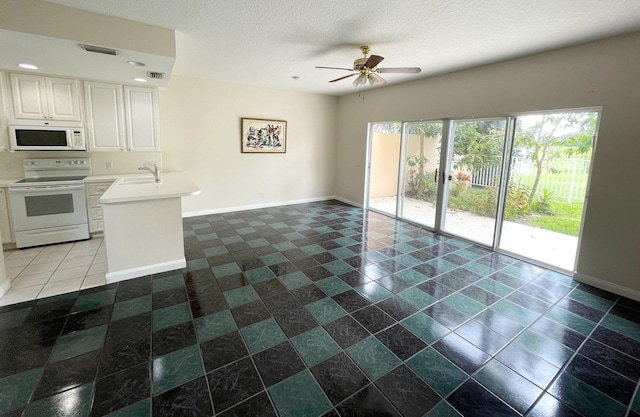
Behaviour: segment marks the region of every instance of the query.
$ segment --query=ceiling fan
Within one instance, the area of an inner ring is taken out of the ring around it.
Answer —
[[[350,71],[355,73],[348,75],[329,81],[330,83],[338,81],[358,75],[356,79],[352,82],[355,87],[365,87],[368,81],[371,86],[386,84],[386,81],[378,74],[385,73],[418,73],[422,70],[418,67],[377,68],[377,66],[384,58],[375,54],[367,57],[370,51],[370,46],[361,46],[360,49],[364,56],[355,60],[353,64],[353,69],[347,68],[333,67],[317,66],[314,68],[327,69],[334,69]]]

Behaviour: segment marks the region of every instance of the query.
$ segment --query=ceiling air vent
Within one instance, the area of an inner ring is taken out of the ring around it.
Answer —
[[[158,72],[148,71],[148,77],[152,79],[164,79],[164,73]]]
[[[80,47],[86,51],[91,52],[114,56],[117,55],[117,50],[109,48],[92,45],[80,44]]]

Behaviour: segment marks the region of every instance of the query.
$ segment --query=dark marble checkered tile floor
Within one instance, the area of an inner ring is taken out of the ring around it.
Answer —
[[[640,375],[640,303],[572,281],[569,277],[389,218],[332,201],[184,219],[187,269],[0,308],[0,416],[270,416],[293,417],[318,416],[609,416],[640,416],[640,396],[636,392]]]

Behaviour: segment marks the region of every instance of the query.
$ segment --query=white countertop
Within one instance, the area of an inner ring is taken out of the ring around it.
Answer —
[[[22,179],[23,178],[18,178],[14,179],[0,179],[0,187],[6,186]]]
[[[110,186],[100,199],[100,203],[107,204],[158,199],[165,199],[200,194],[200,189],[187,176],[179,172],[167,172],[165,173],[160,173],[160,183],[155,183],[152,175],[139,174],[134,176],[131,175],[121,176]]]
[[[139,176],[141,174],[111,174],[107,175],[92,175],[85,178],[84,181],[86,183],[105,182],[114,181],[124,176],[131,176],[135,175]]]

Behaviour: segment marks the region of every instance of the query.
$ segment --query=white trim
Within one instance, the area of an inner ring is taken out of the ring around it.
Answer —
[[[363,204],[352,201],[348,199],[338,196],[333,196],[333,199],[337,200],[346,204],[348,204],[359,208],[363,208]]]
[[[576,272],[573,277],[574,280],[583,283],[596,287],[600,289],[608,291],[613,293],[619,295],[638,301],[640,301],[640,291],[636,290],[602,279],[590,276],[582,273]]]
[[[11,287],[11,280],[7,278],[5,282],[1,285],[0,286],[0,297],[2,297]]]
[[[120,281],[144,276],[152,274],[185,268],[186,266],[186,258],[181,258],[181,259],[155,264],[138,267],[120,271],[106,273],[106,282],[111,283]]]
[[[233,212],[273,207],[288,205],[300,204],[314,202],[325,201],[334,199],[341,200],[337,197],[333,196],[324,196],[320,197],[317,197],[305,199],[285,201],[286,202],[278,202],[241,206],[229,207],[193,212],[183,212],[183,218],[207,215]]]

